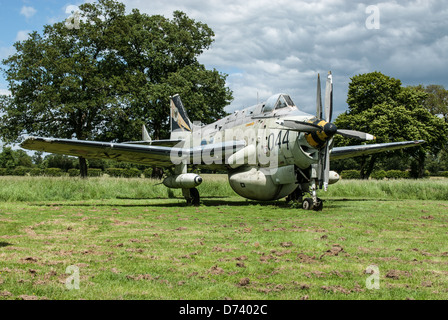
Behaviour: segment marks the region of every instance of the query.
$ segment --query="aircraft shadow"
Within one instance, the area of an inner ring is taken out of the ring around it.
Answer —
[[[0,247],[3,247],[12,246],[13,244],[5,242],[0,242]]]
[[[62,202],[40,203],[35,203],[30,205],[37,206],[50,207],[54,206],[69,207],[140,207],[166,207],[170,208],[189,207],[183,198],[163,198],[159,199],[143,198],[120,198],[117,200],[142,201],[149,201],[144,203],[86,203],[80,202],[66,203]],[[201,206],[208,207],[214,207],[227,206],[231,207],[252,206],[274,206],[280,208],[289,208],[293,210],[301,210],[299,203],[295,206],[286,202],[284,199],[275,201],[268,201],[266,202],[242,199],[240,200],[226,200],[226,198],[220,197],[201,197]],[[324,208],[333,208],[340,207],[340,205],[333,205],[332,203],[356,202],[367,201],[395,201],[391,199],[354,199],[342,198],[340,199],[324,199]],[[159,201],[157,200],[171,201],[173,202],[156,203],[151,201]],[[0,247],[2,246],[0,242]]]

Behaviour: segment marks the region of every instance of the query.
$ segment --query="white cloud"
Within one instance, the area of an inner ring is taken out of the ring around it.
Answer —
[[[170,18],[174,10],[181,10],[191,18],[209,25],[215,33],[215,41],[209,50],[201,54],[200,61],[208,68],[215,68],[229,75],[227,82],[234,95],[234,101],[228,109],[232,110],[256,103],[257,92],[261,101],[278,92],[289,93],[298,106],[309,112],[314,112],[317,72],[324,79],[328,69],[333,71],[335,86],[335,114],[346,111],[346,96],[350,78],[358,74],[376,71],[398,78],[406,85],[418,82],[423,84],[438,83],[448,88],[448,80],[444,74],[448,63],[447,46],[448,22],[446,18],[448,8],[442,0],[377,2],[380,18],[380,30],[368,30],[365,23],[370,14],[366,13],[367,4],[354,1],[330,0],[312,1],[282,0],[274,1],[268,0],[226,1],[174,0],[167,2],[163,0],[123,0],[128,11],[137,8],[148,15],[161,14]]]
[[[11,46],[12,47],[0,47],[0,61],[1,61],[7,58],[12,55],[16,52],[15,48]]]
[[[18,31],[18,32],[16,36],[15,41],[23,41],[28,39],[29,37],[29,33],[31,33],[31,31],[29,30],[22,30]]]
[[[11,95],[11,92],[9,90],[5,89],[0,89],[0,95]]]
[[[129,12],[135,8],[150,15],[159,14],[171,19],[174,10],[181,10],[191,18],[209,25],[215,33],[215,43],[198,58],[208,68],[214,68],[229,75],[227,82],[234,95],[234,101],[228,110],[249,106],[256,103],[258,93],[260,101],[265,100],[272,94],[279,92],[289,93],[298,106],[307,112],[314,113],[317,73],[321,73],[322,85],[327,71],[332,70],[335,84],[335,115],[346,110],[346,96],[350,78],[358,74],[376,71],[398,78],[405,84],[440,84],[448,88],[448,79],[445,74],[448,63],[448,18],[448,8],[443,0],[423,1],[388,1],[373,3],[379,8],[380,30],[368,30],[365,23],[370,14],[366,13],[366,9],[371,3],[359,3],[355,1],[329,0],[312,1],[304,0],[230,0],[226,1],[212,0],[208,1],[196,0],[122,0]],[[34,8],[23,6],[21,13],[28,18],[37,13]],[[19,31],[16,40],[26,40],[28,31]],[[5,48],[0,48],[0,55],[5,56]],[[64,6],[65,11],[76,8]]]
[[[34,8],[33,7],[23,6],[21,9],[20,13],[26,17],[26,18],[30,18],[36,14],[37,12],[38,11]]]

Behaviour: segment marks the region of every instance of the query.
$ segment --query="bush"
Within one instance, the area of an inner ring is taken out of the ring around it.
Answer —
[[[30,171],[32,169],[25,167],[20,166],[11,170],[11,175],[16,176],[23,176],[27,175]]]
[[[106,174],[107,174],[112,177],[123,177],[124,175],[124,169],[118,168],[109,168],[105,170]]]
[[[124,169],[124,177],[127,178],[140,178],[141,174],[141,171],[135,168]]]
[[[44,172],[43,172],[45,176],[56,177],[60,177],[64,175],[63,171],[59,168],[49,168],[45,169]]]
[[[357,170],[343,170],[340,175],[342,179],[360,179],[360,172]]]
[[[101,177],[103,175],[103,171],[100,169],[90,169],[89,167],[88,172],[88,176],[91,177]],[[79,172],[78,176],[80,174]]]
[[[379,171],[375,171],[369,176],[373,179],[380,180],[382,180],[387,177],[385,176],[387,175],[385,170],[377,170]]]
[[[145,169],[143,172],[144,177],[147,178],[151,178],[152,176],[152,170],[153,172],[152,168],[147,168],[149,169]]]
[[[8,169],[4,168],[0,168],[0,176],[7,176],[8,174]]]
[[[448,171],[439,171],[438,173],[433,176],[448,177]]]
[[[80,170],[78,169],[69,169],[68,172],[69,177],[76,177],[80,176]]]
[[[44,174],[44,171],[42,169],[36,168],[32,168],[34,169],[31,169],[29,173],[31,177],[32,176],[40,176]]]
[[[403,179],[410,178],[410,173],[407,171],[394,170],[390,170],[386,172],[386,177],[389,179]]]
[[[110,168],[106,169],[106,171],[107,174],[112,177],[132,178],[137,178],[141,176],[141,171],[135,168],[124,169],[120,168]]]

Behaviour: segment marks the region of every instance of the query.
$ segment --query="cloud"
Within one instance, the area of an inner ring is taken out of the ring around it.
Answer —
[[[191,18],[209,25],[215,33],[215,43],[198,58],[208,68],[214,68],[229,75],[226,83],[234,93],[234,101],[228,111],[252,105],[257,102],[257,94],[261,102],[268,99],[269,95],[279,92],[289,93],[298,106],[309,113],[314,113],[317,73],[321,74],[323,86],[327,71],[332,70],[334,78],[335,115],[347,110],[346,98],[350,78],[358,74],[377,71],[401,80],[404,85],[437,83],[448,87],[448,80],[446,76],[448,41],[448,8],[443,1],[392,1],[375,3],[380,19],[379,29],[367,29],[366,22],[372,14],[365,9],[372,3],[360,3],[356,1],[328,0],[313,1],[287,0],[246,0],[211,1],[193,0],[173,0],[168,2],[164,0],[122,0],[129,12],[135,8],[150,15],[160,14],[170,18],[174,10],[181,10]]]
[[[7,96],[11,95],[11,92],[9,90],[5,89],[0,89],[0,95],[9,95]]]
[[[37,12],[37,10],[32,7],[24,6],[21,9],[20,13],[26,17],[26,18],[30,18],[36,14]]]
[[[1,61],[7,58],[12,55],[16,52],[15,48],[12,46],[8,47],[0,47],[0,61]]]
[[[31,33],[31,31],[29,30],[19,30],[17,34],[15,39],[16,43],[18,41],[23,41],[28,39],[29,37],[29,33]]]

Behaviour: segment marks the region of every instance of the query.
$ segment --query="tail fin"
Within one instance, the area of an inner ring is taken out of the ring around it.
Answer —
[[[170,107],[171,109],[171,132],[176,131],[187,131],[191,132],[193,128],[193,124],[188,117],[187,113],[183,105],[179,95],[174,95],[176,96],[170,97],[171,103]]]
[[[142,130],[142,141],[148,142],[152,142],[152,140],[149,134],[145,125],[143,125]]]

